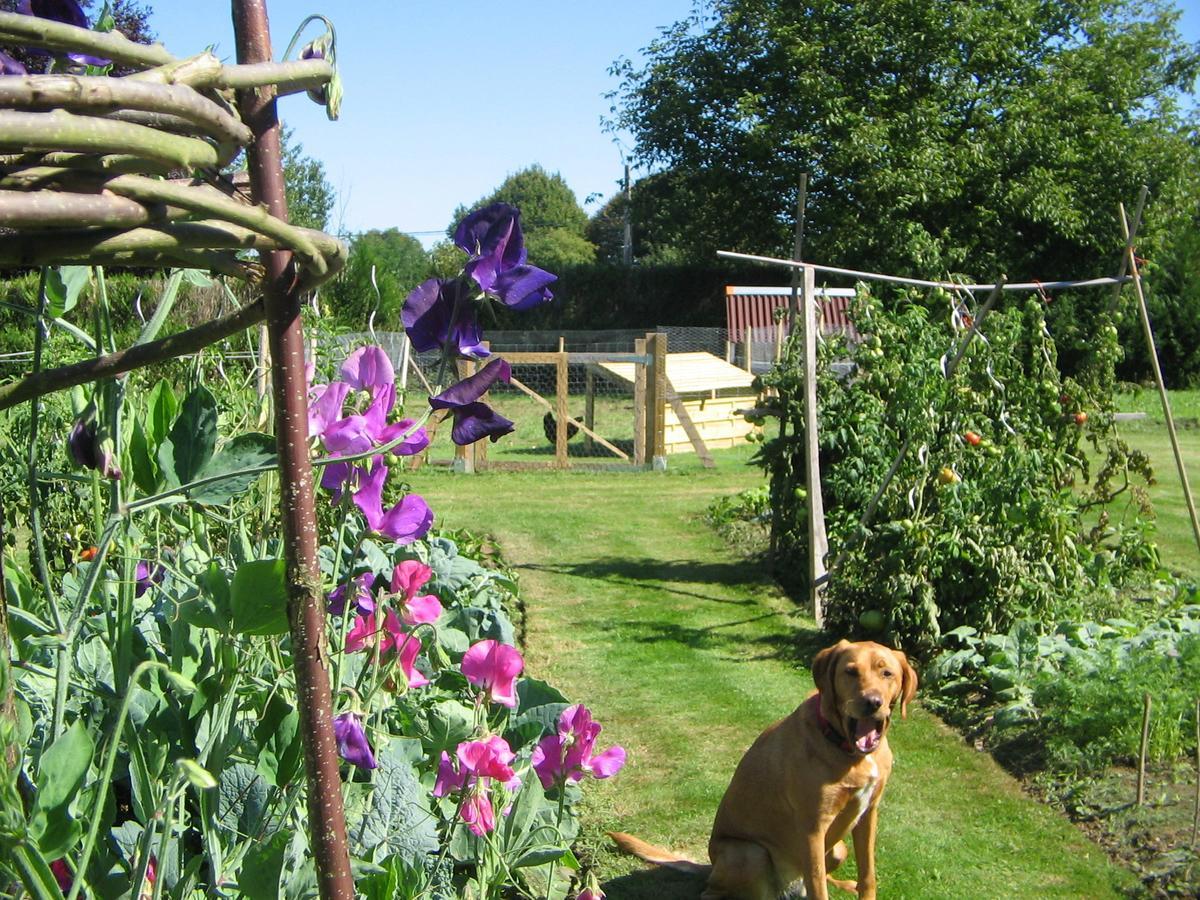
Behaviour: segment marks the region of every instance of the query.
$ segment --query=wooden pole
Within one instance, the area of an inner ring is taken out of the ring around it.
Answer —
[[[795,227],[793,252],[792,259],[797,262],[802,261],[808,177],[808,173],[802,173],[800,181]],[[788,325],[789,334],[795,329],[799,312],[799,292],[801,287],[802,273],[800,268],[794,268],[791,274],[791,295],[789,308]]]
[[[569,466],[568,441],[568,356],[564,349],[564,342],[560,337],[560,348],[556,362],[556,447],[555,452],[556,466],[564,469]]]
[[[338,750],[333,731],[333,711],[327,659],[326,606],[319,564],[313,483],[308,444],[307,398],[300,291],[291,252],[268,251],[261,253],[267,276],[264,280],[281,491],[281,517],[288,592],[288,613],[298,709],[305,763],[310,844],[315,859],[318,886],[322,900],[353,900],[355,893],[348,852]],[[286,221],[287,211],[282,165],[281,132],[273,89],[260,88],[238,92],[238,104],[243,118],[256,137],[246,152],[253,202],[264,206],[269,213]],[[265,0],[233,0],[233,17],[239,63],[267,62],[273,59]]]
[[[590,452],[593,448],[593,440],[592,433],[595,429],[595,375],[589,365],[585,377],[585,402],[584,421],[586,428],[584,443],[586,450]]]
[[[745,371],[753,373],[753,327],[748,324],[744,327],[743,338],[743,358]]]
[[[816,624],[821,627],[824,618],[823,603],[828,546],[821,485],[819,450],[816,341],[817,317],[815,286],[815,270],[806,266],[803,271],[803,319],[804,372],[805,466],[808,514],[810,608]]]
[[[646,442],[648,422],[647,387],[647,364],[639,363],[634,366],[634,434],[633,439],[635,464],[644,466],[647,462]],[[647,340],[643,338],[634,341],[634,353],[640,356],[645,356],[647,351]]]
[[[647,421],[646,436],[646,452],[654,469],[659,470],[666,470],[665,439],[665,420],[667,375],[666,370],[667,344],[666,334],[661,333],[648,333],[646,337],[647,352],[651,359],[646,376],[647,381],[646,398]]]
[[[1200,518],[1190,484],[1177,433],[1168,393],[1164,382],[1138,264],[1131,244],[1127,243],[1127,262],[1133,282],[1138,303],[1139,315],[1166,424],[1189,515],[1195,542],[1200,550]],[[1123,229],[1127,234],[1131,233],[1122,206],[1121,215]]]
[[[1136,804],[1139,808],[1144,805],[1146,766],[1147,760],[1152,703],[1152,697],[1147,691],[1143,698],[1143,716],[1136,792],[1137,790]]]
[[[465,445],[456,444],[454,448],[454,460],[452,464],[453,471],[465,474],[474,474],[476,470],[474,448],[475,444]],[[458,361],[457,366],[460,380],[467,378],[476,373],[476,361],[472,359],[463,359]]]

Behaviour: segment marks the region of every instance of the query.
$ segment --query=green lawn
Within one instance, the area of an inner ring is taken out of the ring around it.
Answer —
[[[1163,565],[1177,573],[1200,581],[1200,554],[1193,531],[1157,390],[1143,390],[1118,395],[1117,404],[1120,411],[1146,413],[1146,419],[1119,423],[1121,433],[1133,446],[1146,452],[1152,461],[1157,482],[1149,490],[1156,517],[1156,537]],[[1200,493],[1200,390],[1170,391],[1170,399],[1182,453],[1194,498]]]
[[[600,873],[610,899],[697,897],[697,882],[611,853],[604,830],[622,829],[702,858],[714,809],[741,753],[763,727],[790,711],[812,686],[806,666],[822,639],[758,566],[748,563],[703,523],[701,514],[711,499],[758,483],[758,471],[743,464],[753,447],[716,453],[718,469],[701,470],[692,456],[673,457],[667,473],[495,472],[463,477],[428,468],[410,477],[414,488],[425,495],[443,525],[493,534],[520,575],[527,623],[527,658],[530,669],[590,706],[605,729],[600,745],[619,741],[629,752],[629,764],[615,779],[589,786],[582,851]],[[1133,880],[1057,814],[1031,800],[987,755],[976,752],[919,706],[892,734],[897,763],[882,817],[878,856],[881,896],[895,898],[1115,897]]]

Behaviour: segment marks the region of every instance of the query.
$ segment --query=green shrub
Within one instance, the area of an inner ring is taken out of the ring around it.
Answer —
[[[941,633],[966,625],[985,633],[1003,631],[1022,618],[1046,623],[1067,615],[1083,617],[1114,605],[1115,588],[1156,568],[1143,482],[1151,476],[1147,458],[1117,439],[1113,427],[1114,364],[1120,355],[1114,327],[1102,318],[1094,322],[1091,352],[1074,377],[1062,377],[1039,299],[990,314],[954,372],[951,362],[966,335],[966,320],[959,314],[940,315],[910,296],[892,313],[861,289],[854,312],[863,340],[852,347],[830,340],[821,349],[819,383],[821,473],[831,561],[837,561],[826,598],[826,626],[836,634],[878,636],[921,655],[935,650]],[[758,458],[770,477],[773,534],[781,578],[792,578],[791,589],[806,591],[807,503],[803,493],[805,447],[800,349],[794,342],[763,383],[777,392],[781,416],[780,437],[767,442]],[[859,524],[904,442],[909,448],[865,528]],[[831,364],[848,357],[855,374],[838,378]],[[1110,503],[1121,494],[1129,515],[1110,514]],[[950,297],[943,292],[932,300],[948,312]],[[1091,472],[1090,453],[1100,457],[1099,471]]]

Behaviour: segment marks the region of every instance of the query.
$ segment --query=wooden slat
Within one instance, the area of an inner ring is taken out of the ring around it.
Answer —
[[[700,459],[704,468],[713,468],[715,464],[702,437],[690,417],[683,403],[668,379],[666,386],[667,398],[672,410],[678,418],[692,445]]]
[[[568,416],[567,420],[575,425],[594,440],[623,460],[629,460],[629,455],[595,432],[582,422]],[[543,406],[551,412],[555,412],[555,405],[550,402],[516,378],[511,378],[509,383]]]

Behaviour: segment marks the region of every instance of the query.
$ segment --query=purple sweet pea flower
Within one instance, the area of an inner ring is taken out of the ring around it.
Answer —
[[[23,75],[27,74],[26,67],[19,61],[9,55],[0,49],[0,75]]]
[[[510,363],[502,359],[495,359],[478,372],[462,380],[428,401],[433,409],[449,409],[454,417],[452,440],[458,445],[467,445],[488,437],[494,442],[501,436],[514,430],[514,424],[479,400],[496,381],[509,382],[511,375]]]
[[[76,0],[20,0],[16,10],[20,14],[53,20],[84,29],[90,29],[90,24],[86,14]],[[102,67],[109,65],[110,60],[81,53],[67,53],[67,58],[75,64]],[[41,53],[45,51],[34,51]]]
[[[408,296],[401,313],[402,321],[415,350],[421,352],[438,349],[448,345],[456,346],[459,356],[478,359],[489,355],[487,349],[482,346],[482,333],[476,317],[475,300],[471,297],[467,284],[461,280],[429,279],[416,287]]]
[[[139,561],[135,571],[135,597],[140,598],[153,586],[161,584],[166,574],[165,569],[162,565],[157,565],[152,569],[147,561]]]
[[[85,413],[75,422],[68,437],[67,443],[69,452],[74,462],[80,467],[98,470],[103,476],[112,480],[122,480],[123,474],[117,462],[111,440],[103,440],[99,438],[96,422],[92,417],[94,411]]]
[[[357,455],[393,441],[410,431],[415,423],[408,418],[388,425],[387,419],[396,401],[395,374],[390,360],[381,348],[367,345],[351,353],[340,369],[341,380],[310,388],[309,435],[318,437],[331,456]],[[432,515],[419,497],[406,499],[385,513],[382,508],[382,493],[388,470],[380,453],[356,463],[335,463],[325,466],[321,479],[321,486],[332,491],[336,502],[340,501],[344,491],[350,489],[373,530],[405,543],[424,535],[432,521]],[[391,451],[397,455],[414,455],[429,445],[429,437],[424,428],[417,428]],[[370,401],[364,412],[346,411],[346,400],[364,391]]]
[[[348,762],[361,768],[372,769],[378,767],[373,755],[363,727],[363,715],[355,712],[345,712],[334,717],[333,723],[334,733],[340,755]]]
[[[374,595],[371,590],[376,575],[372,572],[365,572],[356,577],[348,584],[344,583],[340,584],[329,594],[328,601],[329,611],[335,615],[344,615],[347,594],[350,587],[354,590],[355,608],[362,613],[372,613],[376,607]]]
[[[387,466],[376,461],[369,470],[359,470],[357,487],[354,491],[354,502],[363,514],[370,528],[398,543],[405,544],[424,537],[431,527],[433,520],[432,510],[420,495],[408,494],[390,509],[385,512],[382,507],[382,494],[388,471]]]
[[[453,240],[470,258],[464,269],[465,274],[474,279],[483,291],[513,309],[524,310],[553,298],[548,286],[557,276],[526,264],[527,252],[524,245],[518,210],[509,204],[495,203],[467,216],[456,229]]]

